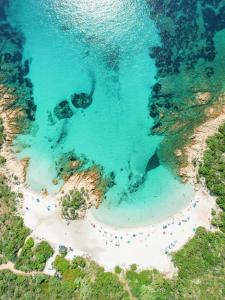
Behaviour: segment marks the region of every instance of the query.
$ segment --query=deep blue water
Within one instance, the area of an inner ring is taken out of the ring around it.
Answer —
[[[31,159],[28,174],[28,184],[33,189],[40,190],[46,187],[49,192],[56,192],[59,187],[53,185],[52,181],[56,176],[55,161],[68,151],[73,151],[79,156],[84,155],[88,160],[101,165],[106,175],[115,172],[115,184],[108,192],[104,201],[95,214],[99,219],[111,224],[123,226],[130,226],[155,222],[167,217],[181,208],[191,199],[193,192],[191,187],[180,183],[171,171],[161,163],[147,173],[145,168],[158,147],[164,136],[150,135],[150,129],[154,121],[149,115],[148,107],[151,88],[156,81],[157,70],[154,58],[149,57],[149,49],[160,45],[161,41],[158,30],[149,15],[146,2],[142,0],[89,0],[65,1],[43,0],[39,1],[29,0],[23,1],[13,0],[10,9],[10,17],[15,26],[24,33],[26,39],[24,56],[31,59],[29,78],[33,84],[34,100],[37,105],[36,120],[33,124],[31,134],[19,137],[19,141],[26,145],[20,154],[20,158],[29,155]],[[92,104],[86,109],[75,108],[70,101],[72,93],[89,93],[95,84]],[[68,100],[74,115],[70,118],[58,120],[54,113],[54,107],[63,100]]]

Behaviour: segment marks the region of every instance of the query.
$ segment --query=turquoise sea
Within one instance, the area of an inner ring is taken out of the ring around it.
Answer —
[[[156,20],[150,12],[151,1],[137,0],[67,0],[61,1],[51,0],[27,1],[13,0],[10,4],[10,21],[19,30],[23,32],[25,39],[24,57],[30,59],[30,68],[29,77],[33,85],[34,102],[37,106],[36,118],[33,123],[31,134],[18,137],[17,144],[21,151],[19,157],[30,156],[30,162],[27,181],[30,188],[40,191],[45,188],[51,193],[57,192],[62,182],[56,186],[51,182],[56,176],[55,161],[65,153],[72,150],[78,156],[85,156],[89,162],[102,165],[105,175],[115,174],[115,185],[109,189],[103,202],[94,213],[98,219],[110,224],[122,226],[134,226],[157,222],[178,211],[190,201],[194,193],[192,187],[187,184],[182,184],[164,162],[155,154],[166,133],[160,135],[152,134],[150,129],[154,124],[154,115],[149,113],[149,108],[155,99],[152,90],[160,76],[159,63],[154,55],[150,55],[151,49],[159,49],[163,44],[163,38]],[[76,108],[71,101],[71,96],[75,93],[91,93],[92,90],[92,103],[86,108]],[[57,119],[54,108],[63,100],[67,100],[70,107],[70,117]]]

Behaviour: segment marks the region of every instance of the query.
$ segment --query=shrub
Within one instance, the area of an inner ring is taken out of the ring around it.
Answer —
[[[57,271],[61,273],[62,274],[64,274],[68,269],[69,271],[70,266],[70,262],[66,259],[63,257],[59,255],[57,255],[55,260],[53,264],[53,265],[56,270]]]
[[[137,265],[136,264],[132,264],[130,267],[132,271],[136,271],[137,269]]]
[[[75,257],[72,261],[72,267],[74,268],[81,267],[79,268],[84,268],[86,266],[86,262],[85,258],[81,257],[82,256],[79,256]]]
[[[5,157],[4,157],[0,155],[0,166],[4,165],[6,161]]]
[[[174,254],[173,259],[174,263],[179,269],[179,277],[184,278],[188,278],[193,279],[204,274],[210,270],[217,269],[217,273],[222,268],[221,263],[222,263],[221,258],[225,250],[225,236],[221,233],[214,233],[207,231],[203,228],[199,227],[196,232],[195,236],[180,250]]]
[[[83,207],[85,207],[85,201],[84,194],[78,191],[79,190],[74,190],[69,193],[69,194],[62,198],[62,214],[65,219],[70,220],[74,220],[78,218],[78,211]]]
[[[54,252],[51,246],[45,241],[41,241],[39,244],[35,245],[33,238],[29,238],[24,245],[20,254],[15,264],[16,268],[25,271],[43,271],[45,267],[47,260],[52,256]]]
[[[30,231],[29,229],[25,227],[23,223],[23,219],[21,217],[13,216],[12,216],[8,218],[9,219],[3,221],[3,225],[1,229],[2,233],[0,236],[0,253],[1,253],[9,260],[15,260],[18,252],[19,250],[23,245],[27,236],[29,235]]]
[[[115,272],[115,273],[119,274],[123,271],[122,270],[120,266],[116,266],[114,270]]]
[[[4,142],[6,137],[4,131],[3,121],[0,117],[0,148]]]

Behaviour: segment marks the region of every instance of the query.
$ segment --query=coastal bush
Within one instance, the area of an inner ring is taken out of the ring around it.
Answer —
[[[224,211],[225,211],[225,196],[221,196],[217,198],[216,202],[219,207]]]
[[[57,255],[55,260],[53,264],[53,266],[56,270],[58,272],[62,274],[62,276],[65,272],[69,270],[70,266],[70,262],[66,259],[63,257],[59,255]]]
[[[0,176],[0,254],[3,254],[6,259],[15,262],[15,267],[24,271],[41,271],[44,269],[47,259],[52,256],[53,250],[47,242],[43,241],[36,245],[35,246],[32,238],[27,239],[28,235],[30,234],[30,230],[26,227],[24,225],[23,219],[19,216],[16,215],[16,194],[12,192],[10,188],[7,184],[5,176]],[[19,250],[21,250],[19,256],[18,255]]]
[[[3,166],[4,165],[6,161],[5,157],[4,157],[0,155],[0,166]]]
[[[7,259],[3,256],[0,256],[0,265],[7,263]]]
[[[0,117],[0,148],[4,142],[6,137],[4,131],[3,121]]]
[[[16,207],[15,203],[16,195],[15,193],[11,191],[10,187],[7,185],[6,178],[2,175],[0,173],[0,216],[6,215],[7,214],[11,215],[16,211]]]
[[[81,269],[77,269],[79,268],[73,269],[70,268],[64,272],[62,276],[62,280],[67,281],[72,281],[74,283],[75,280],[79,281],[77,282],[81,281],[81,279],[85,277],[86,274]],[[77,289],[77,285],[74,285],[74,288]]]
[[[77,190],[73,190],[67,195],[62,198],[62,214],[65,219],[69,220],[73,220],[77,219],[79,215],[78,212],[81,209],[85,207],[85,198],[84,194]]]
[[[82,256],[78,256],[73,259],[71,265],[72,263],[72,268],[78,268],[76,267],[84,268],[86,266],[86,262],[85,258],[81,257]]]
[[[219,129],[217,134],[207,139],[207,149],[204,154],[203,161],[199,169],[199,175],[203,177],[205,180],[206,185],[210,192],[217,197],[216,203],[220,208],[223,212],[221,212],[213,218],[212,224],[217,227],[222,231],[225,232],[225,219],[224,215],[225,209],[225,123]]]
[[[219,300],[224,298],[224,290],[225,264],[224,257],[225,249],[224,234],[219,232],[213,233],[199,227],[196,233],[195,237],[188,242],[181,250],[174,254],[175,263],[178,267],[178,275],[171,279],[166,278],[163,274],[155,270],[147,270],[139,272],[128,270],[120,282],[118,275],[109,272],[105,272],[103,268],[96,265],[96,264],[85,259],[85,267],[81,267],[73,264],[61,256],[57,256],[54,265],[57,271],[61,273],[61,278],[56,277],[40,276],[21,276],[15,275],[7,271],[0,271],[0,295],[4,295],[4,299],[62,299],[95,300],[99,299],[104,300],[126,300],[130,299],[147,300],[166,300],[170,299],[179,300],[206,299]],[[34,243],[29,242],[30,246]]]
[[[23,245],[25,241],[25,240],[30,233],[30,230],[24,226],[23,219],[17,216],[13,216],[6,219],[0,220],[1,229],[0,242],[0,253],[4,255],[8,260],[15,260],[18,252]]]
[[[219,213],[214,216],[213,217],[211,222],[213,226],[218,227],[221,231],[225,233],[225,211],[220,211]]]
[[[126,279],[131,290],[132,295],[133,295],[138,299],[142,300],[155,299],[165,300],[170,299],[175,299],[175,292],[173,288],[173,281],[165,278],[163,274],[155,270],[146,270],[139,272],[137,272],[130,270],[126,272]]]
[[[132,264],[130,267],[132,271],[136,271],[137,269],[137,265],[136,264]]]
[[[178,268],[178,274],[180,278],[189,279],[193,279],[201,276],[210,271],[219,274],[224,274],[224,264],[225,242],[225,238],[224,234],[219,232],[213,233],[203,228],[199,227],[196,232],[195,236],[180,250],[176,252],[173,256],[173,260],[175,264]]]
[[[106,272],[99,270],[94,281],[90,286],[90,299],[94,300],[105,299],[109,299],[118,300],[122,299],[125,300],[129,300],[129,296],[127,292],[124,290],[123,286],[119,281],[118,277],[114,274],[109,272]]]
[[[39,244],[35,245],[33,238],[29,238],[24,245],[19,256],[16,261],[15,266],[16,268],[26,272],[35,271],[43,271],[45,267],[47,260],[52,256],[54,252],[51,246],[45,241],[41,241]]]
[[[122,271],[122,270],[120,266],[116,266],[114,270],[116,274],[120,274]]]
[[[18,252],[23,245],[26,239],[30,232],[30,230],[24,226],[23,219],[16,215],[16,193],[12,192],[10,188],[7,184],[5,176],[0,175],[0,254],[2,254],[9,260],[15,260]]]

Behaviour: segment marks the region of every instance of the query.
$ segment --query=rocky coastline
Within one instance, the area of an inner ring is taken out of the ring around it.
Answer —
[[[188,182],[195,186],[196,189],[199,189],[203,184],[200,180],[198,176],[198,170],[203,158],[204,153],[207,147],[206,141],[208,137],[213,136],[217,132],[219,127],[225,122],[225,94],[223,93],[219,97],[217,102],[209,108],[208,108],[206,113],[207,117],[207,120],[199,126],[195,128],[194,133],[191,137],[190,142],[182,149],[177,149],[175,152],[176,158],[180,159],[181,163],[179,171],[179,175],[182,179],[183,182]],[[185,157],[185,160],[182,158]]]
[[[156,83],[152,86],[149,98],[149,115],[153,118],[154,122],[150,132],[156,135],[166,135],[158,151],[162,161],[172,169],[179,175],[180,161],[175,154],[176,150],[183,148],[188,144],[195,129],[208,120],[207,112],[224,90],[224,52],[221,48],[222,32],[225,27],[224,16],[224,5],[217,1],[204,0],[191,2],[185,1],[177,2],[164,0],[163,2],[155,1],[151,1],[149,7],[151,18],[154,21],[160,37],[160,45],[152,48],[149,52],[150,57],[154,59],[157,68]]]

